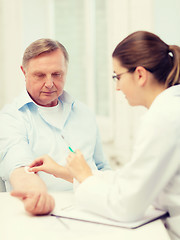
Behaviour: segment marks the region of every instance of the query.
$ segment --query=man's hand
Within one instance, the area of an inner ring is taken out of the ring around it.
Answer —
[[[20,198],[23,201],[25,210],[29,213],[35,215],[43,215],[48,214],[54,209],[55,205],[55,203],[53,197],[46,192],[28,192],[12,191],[11,194],[12,196]]]
[[[76,178],[80,183],[82,182],[88,177],[93,175],[91,169],[85,160],[83,154],[78,150],[77,149],[75,153],[70,153],[67,158],[67,169],[70,171],[74,178]]]
[[[47,190],[45,183],[42,180],[37,174],[30,174],[26,172],[24,167],[21,167],[16,169],[11,173],[10,178],[11,184],[13,188],[13,190],[11,193],[12,196],[17,197],[22,200],[23,203],[26,211],[34,215],[41,215],[48,214],[53,210],[55,205],[54,200],[48,193]]]

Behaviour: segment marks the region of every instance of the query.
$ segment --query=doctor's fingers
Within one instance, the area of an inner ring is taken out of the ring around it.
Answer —
[[[76,150],[75,153],[71,153],[73,152],[69,153],[69,154],[67,158],[68,161],[74,160],[74,159],[78,160],[81,156],[83,156],[81,152],[79,151],[81,150]]]
[[[43,164],[42,166],[32,167],[27,170],[30,172],[36,172],[34,173],[41,171],[45,171],[45,168]]]
[[[41,157],[36,159],[29,165],[29,169],[30,168],[37,166],[40,166],[44,164],[44,159]]]

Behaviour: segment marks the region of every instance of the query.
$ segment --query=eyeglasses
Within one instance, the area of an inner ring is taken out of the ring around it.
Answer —
[[[120,74],[116,74],[114,73],[112,77],[115,82],[120,80],[120,79],[123,74],[129,73],[129,71],[125,71],[127,72],[124,72]]]

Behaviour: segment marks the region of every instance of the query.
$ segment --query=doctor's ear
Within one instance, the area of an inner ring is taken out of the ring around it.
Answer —
[[[138,66],[137,68],[136,66],[135,72],[136,78],[138,85],[142,87],[146,84],[148,76],[147,70],[143,67],[142,66]]]

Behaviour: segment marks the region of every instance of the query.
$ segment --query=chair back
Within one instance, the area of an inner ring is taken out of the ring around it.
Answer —
[[[0,192],[5,192],[6,190],[5,184],[1,177],[0,178]]]

